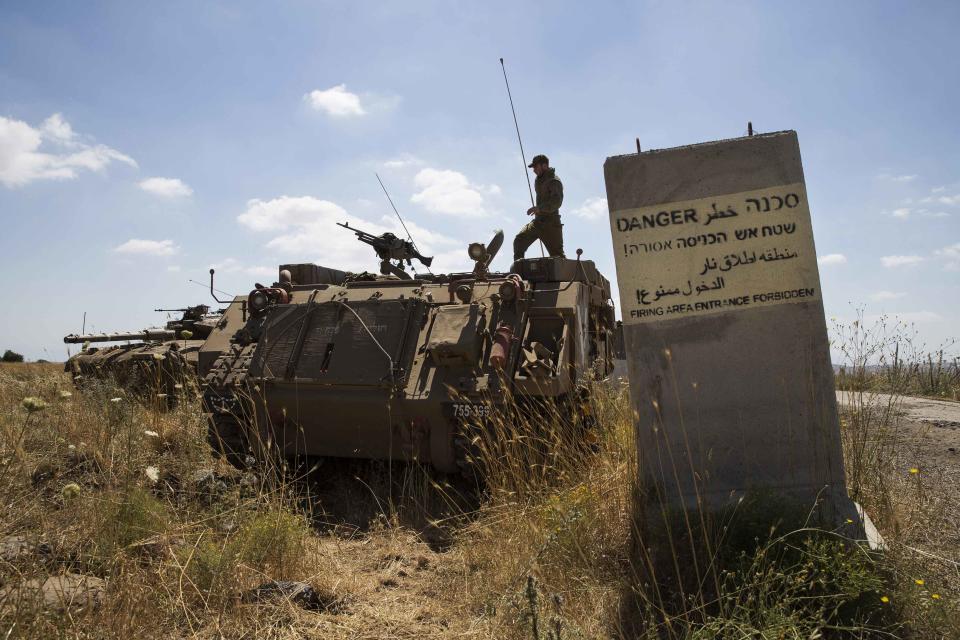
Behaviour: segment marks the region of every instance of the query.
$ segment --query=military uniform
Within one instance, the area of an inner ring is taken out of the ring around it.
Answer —
[[[536,178],[535,185],[537,211],[534,215],[534,220],[523,227],[514,239],[514,260],[522,259],[529,246],[538,239],[542,241],[550,257],[563,257],[563,246],[562,227],[559,210],[563,200],[563,187],[553,168],[547,168],[544,173]]]

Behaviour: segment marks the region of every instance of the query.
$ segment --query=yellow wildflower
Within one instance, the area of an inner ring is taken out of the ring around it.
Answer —
[[[885,604],[888,603],[889,603],[889,598],[885,595],[880,597],[880,601]]]
[[[69,483],[62,487],[61,491],[61,495],[64,501],[69,501],[74,499],[78,497],[81,493],[81,488],[78,484],[74,483]]]
[[[933,593],[932,595],[931,593],[931,598],[935,600],[938,600],[942,597],[937,593]]]
[[[920,586],[924,585],[925,583],[923,579],[915,579],[914,583]]]
[[[915,467],[911,468],[910,467],[909,473],[914,475],[919,473],[919,469]]]
[[[32,413],[44,410],[47,406],[47,404],[42,398],[30,396],[32,397],[27,397],[22,400],[21,405],[28,413]]]

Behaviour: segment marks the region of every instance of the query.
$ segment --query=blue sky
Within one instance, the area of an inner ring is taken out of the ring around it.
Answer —
[[[960,300],[960,60],[956,43],[960,6],[954,2],[771,3],[719,2],[516,3],[390,2],[386,3],[0,2],[0,271],[9,294],[0,321],[0,349],[11,348],[33,358],[63,359],[62,335],[79,329],[86,310],[88,330],[136,329],[166,320],[151,309],[206,302],[208,295],[188,279],[203,280],[210,265],[218,266],[218,288],[243,294],[255,280],[268,281],[280,262],[313,261],[333,267],[376,269],[373,253],[332,222],[347,219],[377,232],[397,226],[373,173],[379,172],[421,247],[437,256],[437,269],[465,266],[467,241],[487,239],[500,226],[510,238],[526,220],[528,200],[498,59],[506,59],[528,155],[546,152],[566,185],[564,219],[568,254],[578,246],[610,276],[614,273],[601,170],[606,156],[633,151],[635,136],[648,149],[741,135],[750,119],[758,131],[797,129],[800,138],[828,316],[895,314],[913,324],[930,347],[957,334]]]

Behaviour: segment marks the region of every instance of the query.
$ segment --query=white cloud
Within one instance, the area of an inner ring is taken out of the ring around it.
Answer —
[[[251,266],[244,269],[245,273],[254,277],[263,278],[268,278],[272,281],[278,277],[278,267],[258,266]]]
[[[923,310],[922,311],[908,312],[893,314],[895,318],[907,323],[918,323],[937,322],[943,320],[943,316],[935,312]]]
[[[937,257],[945,260],[944,269],[951,272],[960,270],[960,242],[959,242],[934,251],[934,255]]]
[[[407,236],[393,215],[384,215],[380,220],[368,220],[352,215],[336,203],[307,196],[296,197],[281,196],[270,200],[255,199],[248,202],[246,211],[238,216],[238,221],[244,226],[254,231],[271,233],[273,237],[266,244],[267,248],[279,254],[293,257],[297,260],[312,261],[335,268],[358,271],[378,271],[379,261],[371,247],[358,241],[351,231],[335,226],[337,222],[347,222],[352,226],[375,235],[390,231],[401,237]],[[422,254],[435,256],[434,268],[449,269],[453,259],[461,254],[466,259],[466,244],[424,228],[412,222],[406,224]],[[435,255],[436,250],[462,245],[463,249],[450,252],[449,260],[441,254]],[[420,271],[425,269],[415,261],[415,265]]]
[[[942,204],[951,206],[960,204],[960,194],[950,196],[941,196],[936,199],[936,201]]]
[[[361,103],[360,95],[347,91],[344,83],[325,90],[313,90],[304,97],[313,109],[324,112],[328,115],[335,117],[347,117],[362,116],[368,113]]]
[[[240,262],[232,257],[228,257],[216,263],[211,264],[209,268],[213,268],[219,273],[233,273],[238,272],[242,269]]]
[[[273,282],[276,278],[278,274],[277,267],[259,266],[246,266],[238,260],[232,257],[228,257],[218,262],[210,265],[218,274],[243,274],[258,278],[268,278]]]
[[[893,217],[902,219],[906,219],[915,214],[925,218],[941,218],[950,217],[950,214],[943,211],[934,211],[924,208],[911,209],[909,208],[897,208],[892,213]],[[929,203],[933,201],[930,197],[921,199],[920,203]]]
[[[413,155],[408,153],[401,153],[398,157],[390,159],[384,162],[383,166],[388,169],[401,169],[413,166],[423,165],[423,163],[420,159]]]
[[[75,135],[70,124],[64,119],[60,113],[55,113],[46,119],[41,126],[41,130],[45,138],[69,145],[74,142]]]
[[[885,256],[881,257],[881,262],[884,267],[888,268],[907,267],[916,265],[924,260],[921,256],[913,255],[893,255],[891,256]]]
[[[948,246],[941,249],[936,250],[935,253],[938,256],[956,258],[960,258],[960,242]]]
[[[332,224],[346,219],[348,214],[343,208],[332,202],[307,196],[299,197],[281,196],[281,197],[266,201],[255,199],[248,201],[246,211],[237,218],[242,225],[256,231],[280,231],[295,227],[305,226],[320,221],[328,221]]]
[[[868,314],[863,317],[863,323],[865,326],[880,323],[887,324],[892,320],[896,322],[901,322],[907,324],[917,324],[934,323],[943,321],[944,317],[938,313],[926,310],[914,311],[879,314]]]
[[[574,215],[590,220],[597,220],[606,218],[608,215],[608,203],[606,198],[598,197],[589,198],[578,208],[573,211]]]
[[[482,217],[489,214],[485,207],[484,194],[495,195],[500,194],[500,188],[496,185],[477,185],[470,182],[464,174],[451,170],[439,170],[431,168],[425,168],[418,172],[414,178],[414,186],[420,190],[411,197],[411,202],[422,205],[428,212],[461,215],[467,217]]]
[[[905,183],[914,181],[918,176],[914,174],[901,174],[899,175],[886,173],[882,173],[877,176],[878,179],[899,183]]]
[[[884,290],[870,294],[869,298],[874,301],[880,302],[898,299],[906,296],[906,293],[902,292],[893,292]]]
[[[120,162],[136,167],[137,163],[127,155],[102,144],[93,144],[81,141],[69,124],[60,114],[54,114],[43,122],[39,128],[34,128],[25,122],[0,116],[0,183],[10,188],[22,186],[36,180],[51,179],[75,179],[81,170],[100,171],[113,162]],[[51,151],[50,147],[56,147],[55,152]]]
[[[944,186],[940,186],[931,189],[931,193],[940,193],[946,191],[946,187]]]
[[[174,245],[173,240],[155,240],[131,239],[126,242],[114,248],[113,252],[128,254],[162,256],[169,256],[177,253],[180,249]]]
[[[141,189],[151,194],[166,198],[179,198],[188,197],[193,194],[193,189],[181,180],[176,178],[152,177],[141,181],[139,185]]]
[[[181,267],[178,265],[170,265],[166,267],[166,271],[173,273],[177,273],[181,271]]]
[[[822,266],[838,265],[847,263],[847,259],[845,255],[836,253],[838,254],[828,254],[818,258],[818,264]]]

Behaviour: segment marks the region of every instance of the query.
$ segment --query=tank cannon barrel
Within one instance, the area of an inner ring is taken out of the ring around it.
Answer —
[[[177,331],[170,329],[148,329],[138,332],[99,334],[71,334],[64,337],[64,343],[71,344],[79,344],[90,342],[141,341],[147,342],[152,341],[161,341],[177,339]]]

